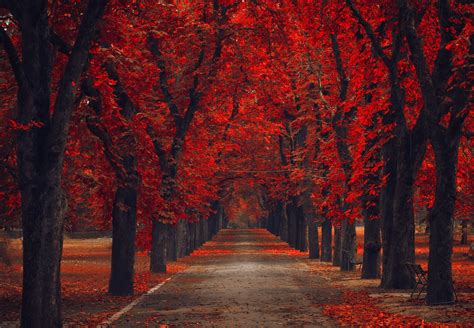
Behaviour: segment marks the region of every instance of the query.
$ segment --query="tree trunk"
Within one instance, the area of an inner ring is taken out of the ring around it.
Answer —
[[[177,257],[180,258],[184,257],[186,254],[185,255],[186,240],[186,236],[185,221],[182,219],[180,219],[177,224],[176,227],[176,249]]]
[[[136,217],[137,189],[132,187],[119,187],[115,195],[112,213],[112,225],[113,229],[112,236],[112,248],[111,271],[109,286],[109,293],[116,296],[129,295],[133,294],[134,273],[135,251]]]
[[[338,226],[334,226],[334,242],[333,255],[332,264],[335,266],[340,266],[341,260],[341,241],[342,243],[341,234],[341,227],[340,225]]]
[[[288,242],[288,221],[287,212],[285,206],[282,202],[280,202],[278,208],[278,212],[277,214],[280,218],[280,223],[281,221],[279,235],[281,240],[287,242]]]
[[[195,249],[195,237],[196,239],[195,233],[195,229],[194,225],[196,225],[192,222],[189,222],[188,224],[189,230],[189,234],[190,238],[189,241],[189,245],[190,255]]]
[[[385,185],[382,186],[380,197],[380,211],[382,222],[382,245],[383,249],[382,266],[381,287],[390,288],[390,278],[389,261],[392,255],[392,249],[390,246],[394,237],[393,234],[394,225],[393,218],[393,201],[395,194],[397,170],[396,153],[396,146],[395,139],[392,139],[385,144],[382,149],[382,155],[384,159],[384,165],[382,175],[387,177]]]
[[[465,219],[461,221],[461,242],[460,240],[461,245],[467,245],[468,243],[468,221],[469,220]]]
[[[183,226],[185,233],[185,238],[183,242],[184,251],[184,255],[188,257],[191,253],[192,252],[191,247],[191,238],[190,223],[186,221],[183,222]]]
[[[224,211],[223,206],[219,201],[218,208],[217,225],[216,233],[220,231],[222,229],[224,221]]]
[[[380,230],[380,221],[377,219],[369,219],[367,214],[364,220],[364,245],[363,262],[361,279],[371,279],[380,278],[380,253],[381,249]]]
[[[18,84],[17,105],[18,112],[17,119],[20,124],[30,124],[33,120],[39,123],[44,123],[42,127],[32,127],[26,131],[18,131],[17,140],[17,160],[21,198],[23,238],[23,279],[21,321],[21,327],[62,327],[60,272],[63,238],[64,217],[66,208],[66,202],[61,186],[65,146],[68,133],[68,126],[74,103],[75,95],[74,85],[78,83],[87,58],[97,22],[101,19],[107,2],[101,1],[89,2],[81,20],[74,46],[60,78],[55,97],[54,111],[51,111],[51,77],[54,63],[53,52],[50,41],[49,10],[47,1],[30,3],[14,3],[21,33],[21,54],[17,54],[5,30],[0,36],[15,73]]]
[[[166,272],[167,256],[167,237],[169,228],[167,224],[164,224],[154,219],[152,226],[152,247],[150,261],[150,270],[155,273]]]
[[[308,246],[307,239],[307,222],[306,215],[307,215],[303,209],[303,206],[301,206],[297,208],[298,227],[297,231],[298,235],[297,242],[297,249],[303,252],[307,251]]]
[[[201,220],[202,232],[202,242],[203,244],[209,240],[208,233],[208,225],[207,220],[203,219]]]
[[[436,169],[436,177],[435,200],[433,207],[430,212],[430,249],[428,261],[428,284],[426,300],[428,304],[444,304],[454,302],[454,289],[452,277],[452,260],[453,218],[455,206],[456,192],[456,175],[458,152],[459,136],[454,137],[452,141],[444,134],[433,135],[432,142],[435,155]]]
[[[342,271],[354,271],[354,263],[357,245],[356,240],[356,232],[355,221],[351,223],[347,219],[343,221],[341,231],[342,244],[341,255],[341,260],[340,267]]]
[[[330,219],[326,218],[325,218],[323,222],[321,230],[322,230],[321,247],[321,261],[324,262],[331,262],[332,260],[332,224]]]
[[[198,249],[200,247],[201,243],[201,239],[200,222],[198,221],[196,222],[194,222],[195,238],[194,242],[194,249]]]
[[[312,259],[318,259],[320,255],[319,245],[318,230],[318,225],[317,221],[315,217],[314,217],[310,219],[308,227],[309,252],[309,258]]]
[[[167,240],[168,238],[167,251],[167,260],[170,261],[177,261],[177,225],[169,225],[168,229],[168,233]]]
[[[22,189],[23,251],[23,285],[21,327],[58,327],[62,325],[60,286],[60,262],[62,251],[64,216],[64,199],[62,194],[60,178],[61,170],[58,166],[55,171],[49,171],[41,184],[37,183],[38,189],[32,184],[24,185]]]
[[[267,225],[266,227],[269,232],[275,235],[276,235],[275,230],[274,218],[275,218],[274,214],[274,210],[273,209],[269,211],[268,216]]]
[[[297,226],[296,219],[295,210],[293,202],[292,202],[288,204],[286,208],[286,212],[288,220],[288,243],[290,247],[294,248],[296,247],[297,233]]]
[[[273,231],[274,235],[279,237],[280,235],[281,227],[281,220],[282,222],[281,215],[281,206],[282,206],[280,202],[278,202],[275,209],[271,212],[273,219]]]
[[[414,242],[414,224],[413,201],[413,189],[416,176],[415,164],[410,154],[409,136],[407,133],[402,139],[398,152],[397,165],[396,186],[394,191],[393,206],[393,220],[391,230],[391,241],[388,245],[388,251],[386,255],[384,247],[384,268],[382,284],[383,288],[404,289],[408,289],[414,287],[414,278],[406,267],[406,262],[415,263]]]

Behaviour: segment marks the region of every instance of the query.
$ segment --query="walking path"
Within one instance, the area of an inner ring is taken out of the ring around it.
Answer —
[[[148,325],[154,327],[165,325],[172,327],[289,327],[333,327],[337,325],[322,314],[321,304],[336,303],[339,297],[338,292],[328,288],[325,278],[309,272],[307,265],[294,256],[279,252],[282,246],[277,239],[263,229],[245,230],[222,230],[214,240],[205,244],[197,253],[192,265],[187,271],[178,274],[156,291],[144,296],[139,303],[112,324],[117,327],[136,327]]]

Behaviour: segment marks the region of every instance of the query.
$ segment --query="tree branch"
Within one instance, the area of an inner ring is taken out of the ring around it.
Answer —
[[[72,47],[65,41],[52,29],[50,29],[50,39],[52,44],[57,47],[60,52],[66,55],[70,55],[72,50]]]
[[[97,23],[103,16],[108,0],[90,0],[82,20],[80,24],[78,33],[68,61],[60,81],[52,121],[52,129],[49,142],[54,143],[60,142],[61,149],[65,143],[65,131],[67,131],[67,125],[72,109],[72,105],[74,101],[74,86],[78,81],[85,65],[91,44],[95,34]]]
[[[0,27],[0,39],[3,45],[3,47],[6,53],[15,76],[17,83],[20,88],[26,86],[27,86],[27,79],[23,69],[23,67],[17,51],[14,46],[10,38],[4,28]]]
[[[159,48],[157,39],[150,35],[148,37],[148,43],[151,53],[156,57],[156,61],[157,65],[160,70],[159,78],[160,80],[160,88],[164,96],[170,112],[175,122],[176,127],[181,126],[181,117],[180,119],[178,108],[173,99],[173,97],[170,91],[165,63],[160,49]]]
[[[146,130],[153,143],[154,148],[159,160],[160,166],[162,172],[168,172],[168,163],[166,153],[161,144],[157,133],[151,124],[148,124]]]
[[[365,20],[360,12],[353,2],[352,0],[346,0],[346,2],[356,18],[358,19],[359,23],[363,26],[365,30],[367,35],[371,41],[374,49],[377,55],[382,59],[386,66],[390,66],[391,63],[389,57],[385,53],[371,25]]]

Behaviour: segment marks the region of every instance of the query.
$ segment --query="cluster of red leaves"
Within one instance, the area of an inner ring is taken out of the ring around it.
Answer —
[[[362,327],[428,327],[432,328],[437,327],[471,327],[471,323],[436,323],[428,322],[415,316],[407,316],[386,312],[377,306],[377,299],[370,297],[368,293],[364,291],[354,291],[344,290],[342,293],[342,300],[341,304],[332,304],[323,306],[323,313],[335,319],[343,325]]]

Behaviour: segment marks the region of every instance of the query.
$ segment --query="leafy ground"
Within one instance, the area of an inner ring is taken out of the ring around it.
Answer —
[[[455,242],[453,260],[453,273],[459,302],[453,305],[441,306],[426,306],[423,300],[409,299],[409,293],[392,290],[384,290],[379,287],[379,279],[367,280],[360,279],[360,272],[343,272],[329,264],[308,260],[304,260],[310,267],[312,272],[323,275],[327,278],[331,287],[338,289],[342,292],[342,303],[336,304],[324,305],[324,313],[344,325],[371,327],[375,326],[450,327],[474,327],[474,260],[468,256],[469,247]],[[428,240],[427,235],[418,235],[416,239],[416,261],[427,270]],[[359,255],[363,242],[363,229],[357,229]]]
[[[453,269],[459,301],[456,305],[429,307],[421,301],[411,300],[405,292],[378,289],[379,280],[363,280],[359,278],[360,272],[342,272],[329,264],[307,259],[307,253],[296,251],[271,236],[265,230],[257,230],[263,243],[253,242],[254,248],[247,250],[241,250],[240,255],[275,254],[275,258],[284,255],[293,257],[307,265],[312,273],[324,278],[327,283],[325,287],[339,291],[342,296],[336,303],[322,304],[315,301],[313,305],[323,309],[323,313],[343,325],[354,326],[415,326],[438,327],[450,326],[471,327],[474,320],[474,261],[468,257],[468,247],[455,243],[453,261]],[[195,263],[198,258],[215,258],[215,262],[220,262],[219,258],[233,256],[236,241],[232,239],[233,234],[227,234],[227,239],[216,242],[208,242],[205,247],[194,252],[192,256],[170,264],[168,274],[150,274],[148,270],[149,263],[146,254],[137,254],[136,269],[136,295],[129,297],[113,297],[106,294],[110,264],[111,240],[106,238],[76,240],[78,239],[66,239],[62,267],[62,282],[64,313],[65,322],[72,325],[95,326],[152,287],[175,273],[182,271]],[[21,290],[21,256],[20,241],[14,240],[9,243],[9,254],[12,261],[10,267],[0,262],[0,326],[17,321],[19,317]],[[417,262],[426,267],[428,249],[426,236],[417,236]],[[359,252],[362,244],[362,230],[358,230]]]
[[[149,257],[142,253],[137,254],[135,269],[136,273],[135,282],[136,295],[128,297],[116,297],[107,295],[108,279],[110,271],[111,240],[107,238],[99,238],[97,239],[66,239],[64,243],[63,261],[61,266],[62,276],[62,287],[64,318],[65,322],[70,325],[95,326],[148,290],[174,273],[182,271],[187,268],[188,264],[181,262],[170,263],[167,274],[150,274],[149,269]],[[4,323],[18,320],[21,301],[21,248],[19,239],[9,243],[9,255],[13,262],[10,267],[0,262],[0,326]]]

